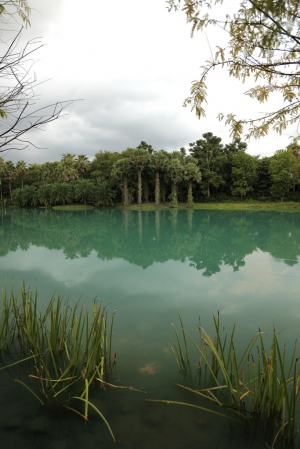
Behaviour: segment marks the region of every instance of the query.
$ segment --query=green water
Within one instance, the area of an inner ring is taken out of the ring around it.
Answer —
[[[74,416],[56,420],[53,416],[46,416],[47,429],[39,434],[27,432],[28,422],[41,413],[27,393],[11,384],[9,374],[3,377],[4,392],[0,404],[1,421],[7,418],[7,402],[13,416],[17,405],[18,409],[26,408],[25,418],[11,431],[8,425],[2,426],[1,436],[8,446],[53,448],[70,447],[190,448],[208,447],[251,447],[251,442],[232,429],[221,419],[216,419],[205,413],[177,406],[145,403],[145,398],[183,400],[193,402],[195,398],[174,385],[181,380],[169,348],[170,322],[178,323],[177,309],[181,315],[188,330],[197,337],[197,323],[199,314],[203,328],[212,329],[212,315],[220,312],[224,331],[229,330],[236,320],[237,326],[238,346],[256,333],[259,327],[272,334],[273,324],[282,331],[283,341],[291,344],[299,335],[299,297],[300,275],[298,260],[300,253],[300,213],[203,211],[162,211],[152,212],[112,210],[77,212],[30,210],[10,210],[0,216],[0,280],[10,286],[13,281],[16,287],[23,278],[28,288],[38,289],[41,309],[47,304],[54,292],[59,292],[72,302],[80,298],[87,306],[98,296],[111,312],[117,310],[112,347],[117,353],[117,368],[115,379],[119,386],[131,385],[148,393],[136,393],[126,390],[110,390],[101,400],[104,404],[106,414],[118,441],[114,446],[103,423],[94,418],[88,427]]]

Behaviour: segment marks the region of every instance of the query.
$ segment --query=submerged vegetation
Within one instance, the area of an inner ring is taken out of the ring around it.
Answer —
[[[54,410],[63,409],[69,409],[79,414],[87,421],[90,408],[94,409],[106,424],[113,438],[113,433],[106,419],[102,413],[90,400],[90,391],[93,385],[98,383],[98,387],[104,389],[107,378],[111,372],[116,359],[111,352],[114,312],[109,323],[107,310],[95,299],[89,313],[78,301],[73,307],[59,296],[53,297],[46,308],[45,312],[39,311],[38,294],[34,294],[21,283],[17,293],[12,292],[8,296],[6,286],[2,290],[2,312],[0,316],[0,342],[1,370],[25,362],[29,372],[30,385],[22,379],[15,380],[24,387],[44,406]],[[84,403],[83,413],[75,404]]]
[[[213,408],[206,408],[193,404],[181,404],[206,410],[240,422],[244,425],[247,432],[253,432],[262,431],[264,436],[272,446],[281,439],[288,443],[292,443],[298,430],[299,419],[298,415],[300,376],[296,341],[290,355],[286,346],[279,343],[278,334],[274,328],[268,352],[263,330],[259,329],[257,334],[249,341],[239,357],[236,347],[235,323],[230,334],[222,335],[222,330],[219,313],[214,319],[215,336],[213,337],[199,324],[199,343],[187,332],[179,314],[181,337],[173,324],[176,338],[171,338],[171,347],[180,373],[189,384],[192,380],[193,374],[189,358],[189,342],[198,353],[198,365],[197,376],[198,388],[181,385],[180,386],[206,399],[212,404],[219,406],[223,413]],[[178,404],[177,401],[157,401]]]

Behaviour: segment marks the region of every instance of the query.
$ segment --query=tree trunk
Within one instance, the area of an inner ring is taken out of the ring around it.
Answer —
[[[175,181],[173,182],[172,191],[172,199],[170,205],[171,208],[176,208],[178,207],[177,194],[177,187]]]
[[[164,180],[162,180],[161,187],[161,198],[163,203],[167,202],[166,201],[166,192]]]
[[[155,206],[159,206],[160,202],[160,183],[159,172],[156,173],[155,188]]]
[[[138,206],[141,206],[142,204],[142,181],[141,174],[141,170],[139,167],[138,172]]]
[[[147,203],[149,202],[149,187],[148,180],[144,178],[144,202]]]
[[[194,205],[193,201],[192,188],[192,182],[189,182],[188,189],[187,208],[192,208]]]
[[[8,183],[9,185],[10,198],[12,201],[12,194],[11,183],[9,179]]]

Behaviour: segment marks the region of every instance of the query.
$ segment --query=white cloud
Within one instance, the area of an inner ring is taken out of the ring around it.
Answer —
[[[30,4],[33,9],[31,20],[33,26],[23,32],[22,42],[41,35],[45,46],[33,56],[38,59],[33,67],[39,81],[51,79],[36,89],[36,93],[41,96],[41,104],[70,99],[83,99],[66,108],[70,115],[61,118],[45,128],[45,132],[35,132],[28,135],[36,145],[47,150],[26,149],[23,153],[15,152],[8,153],[5,157],[14,160],[22,158],[30,163],[59,159],[62,153],[69,152],[76,154],[84,153],[91,157],[99,150],[121,151],[129,146],[136,146],[142,139],[152,144],[155,149],[175,150],[200,138],[203,133],[210,131],[222,138],[224,143],[230,142],[229,129],[216,119],[219,112],[255,115],[274,105],[261,106],[242,95],[248,87],[228,78],[225,70],[215,70],[208,83],[209,93],[206,119],[198,121],[190,110],[182,108],[183,101],[189,94],[191,82],[199,77],[201,67],[211,56],[209,44],[213,50],[216,44],[224,44],[224,33],[216,27],[206,35],[197,33],[190,39],[190,27],[182,13],[168,13],[164,0],[129,0],[125,1],[87,0],[82,4],[69,0],[31,0]],[[250,142],[248,151],[252,154],[270,155],[289,144],[288,137],[296,131],[291,128],[280,137],[271,132],[267,138]],[[234,9],[232,2],[225,7]]]

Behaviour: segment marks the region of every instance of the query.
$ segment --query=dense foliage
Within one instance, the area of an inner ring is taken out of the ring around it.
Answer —
[[[195,142],[189,144],[189,148],[169,153],[163,150],[154,151],[152,146],[142,142],[137,148],[128,148],[121,153],[104,151],[99,151],[91,162],[85,155],[63,154],[60,161],[28,165],[22,160],[15,164],[11,161],[0,158],[0,197],[6,204],[9,200],[20,207],[35,206],[51,207],[55,205],[75,203],[92,204],[99,206],[110,206],[120,202],[126,207],[133,203],[139,204],[153,202],[158,206],[162,203],[168,203],[172,208],[176,208],[179,202],[186,203],[188,207],[193,207],[194,202],[229,201],[243,200],[247,198],[266,200],[281,200],[288,199],[299,200],[300,161],[299,157],[300,147],[295,142],[283,150],[278,151],[271,157],[260,158],[246,153],[247,144],[238,139],[229,144],[222,144],[221,139],[208,132]]]
[[[185,100],[185,104],[191,104],[198,117],[205,116],[204,104],[207,100],[207,79],[215,68],[222,68],[228,71],[229,76],[235,77],[242,82],[249,79],[253,82],[253,87],[246,91],[246,95],[262,103],[266,102],[271,97],[275,97],[278,102],[274,109],[254,117],[237,118],[233,113],[227,114],[226,123],[230,125],[233,137],[241,136],[247,128],[247,136],[256,138],[266,135],[271,128],[280,133],[290,125],[299,122],[300,112],[299,83],[299,45],[300,41],[299,26],[300,8],[298,0],[241,0],[233,5],[229,2],[224,2],[220,0],[167,0],[170,10],[182,9],[192,27],[192,34],[196,31],[204,31],[212,27],[224,28],[224,37],[210,61],[203,62],[202,71],[199,80],[192,82],[191,95]],[[223,114],[219,113],[219,118],[223,119]]]

